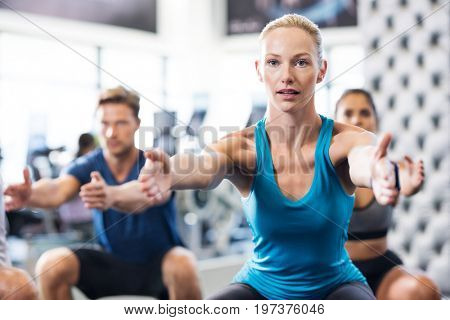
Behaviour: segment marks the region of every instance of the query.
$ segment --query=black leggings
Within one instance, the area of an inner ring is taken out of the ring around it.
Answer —
[[[381,282],[387,274],[394,268],[399,265],[403,265],[403,263],[399,256],[395,252],[388,250],[382,255],[371,259],[363,260],[353,260],[354,265],[358,268],[367,280],[368,283],[373,292],[376,294]]]
[[[246,284],[242,283],[233,283],[218,292],[207,298],[207,300],[268,300],[260,294],[252,287]]]
[[[341,285],[335,289],[325,297],[325,300],[375,300],[375,297],[368,286],[359,282],[352,282]],[[228,286],[217,293],[207,298],[209,300],[266,300],[266,298],[259,293],[252,287],[246,284],[240,283],[233,283]]]
[[[341,285],[336,288],[330,293],[325,297],[325,300],[374,300],[376,299],[371,289],[367,285],[360,282],[352,282],[346,283]]]

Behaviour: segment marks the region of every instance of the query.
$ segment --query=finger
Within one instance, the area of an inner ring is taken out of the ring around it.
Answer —
[[[103,201],[85,201],[84,203],[85,207],[91,208],[96,207],[101,207],[99,206],[103,207],[104,203]]]
[[[104,203],[102,202],[93,202],[91,203],[85,203],[85,207],[89,209],[104,209]]]
[[[85,192],[81,193],[81,192],[79,193],[80,197],[85,198],[92,197],[101,198],[105,198],[106,196],[107,195],[103,192],[91,192],[87,193]]]
[[[418,168],[422,170],[424,170],[424,164],[423,160],[419,160],[418,164],[417,165]]]
[[[398,190],[394,188],[395,189],[384,189],[381,191],[381,195],[387,197],[397,197],[399,194]]]
[[[382,205],[394,205],[396,203],[396,199],[398,198],[394,197],[381,196],[377,198],[377,202]]]
[[[156,195],[161,192],[160,191],[158,186],[153,185],[153,186],[150,187],[146,192],[147,196],[152,197],[156,196]]]
[[[387,199],[387,203],[390,205],[395,205],[397,201],[398,197],[396,196],[394,197],[386,197]]]
[[[17,210],[21,208],[20,204],[15,200],[12,198],[8,198],[10,199],[5,199],[5,209],[6,211],[10,211]]]
[[[99,190],[100,190],[104,189],[104,185],[99,183],[95,183],[91,182],[91,183],[86,184],[81,187],[80,190],[88,192]]]
[[[387,180],[390,176],[394,174],[394,165],[386,158],[382,158],[384,159],[378,159],[375,165],[375,170],[376,174],[379,178]]]
[[[12,200],[10,199],[5,199],[4,206],[5,207],[5,211],[11,211],[12,209]]]
[[[79,194],[89,194],[93,192],[99,192],[97,191],[102,189],[98,188],[97,188],[93,186],[86,186],[81,188]]]
[[[385,179],[378,179],[376,182],[378,187],[382,189],[393,189],[395,186],[395,180],[389,179],[389,177]]]
[[[149,191],[145,192],[145,194],[146,194],[148,198],[153,199],[154,198],[156,194],[152,192],[147,192]]]
[[[92,171],[90,175],[92,180],[92,181],[97,182],[103,182],[103,178],[102,177],[98,171],[93,171],[93,173]]]
[[[145,193],[150,196],[151,196],[155,195],[158,191],[158,189],[154,189],[154,185],[153,184],[151,185],[146,185],[141,189],[143,193]]]
[[[141,192],[146,193],[144,194],[148,194],[149,186],[145,185],[146,184],[141,184]]]
[[[397,179],[396,172],[396,168],[397,164],[390,161],[386,159],[385,165],[386,180],[387,180],[391,183],[396,183],[396,177]]]
[[[159,187],[157,185],[153,185],[149,190],[148,192],[154,194],[156,194],[160,192]]]
[[[151,175],[143,173],[141,173],[138,178],[138,181],[142,183],[144,183],[148,182],[148,181],[151,177]]]
[[[156,148],[154,149],[150,149],[144,152],[146,153],[144,154],[146,158],[154,162],[160,161],[158,162],[163,162],[164,152],[162,152],[162,150]]]
[[[13,196],[14,192],[15,194],[14,189],[15,189],[14,186],[9,186],[4,190],[3,194],[7,196]]]
[[[150,200],[152,201],[154,205],[159,204],[160,204],[163,199],[163,193],[161,192],[157,192],[157,193],[152,195],[151,197],[150,195]]]
[[[405,154],[404,159],[408,164],[413,164],[413,162],[412,158],[407,155],[406,156]]]
[[[154,196],[147,195],[148,197],[149,206],[150,205],[156,205],[157,203],[156,197]]]
[[[149,174],[153,175],[160,172],[162,167],[162,166],[160,162],[153,162],[149,161],[148,165],[143,168],[147,174]]]
[[[156,200],[160,202],[161,201],[163,200],[163,194],[164,193],[160,192],[156,194]]]
[[[80,189],[91,190],[93,190],[104,189],[105,185],[104,183],[100,182],[89,182],[81,187]]]
[[[23,175],[25,184],[30,185],[32,184],[32,181],[30,177],[30,173],[28,168],[27,167],[23,169]]]
[[[104,191],[102,190],[98,191],[84,192],[82,194],[80,191],[80,196],[83,197],[106,197],[106,195]]]
[[[170,166],[170,160],[168,155],[161,149],[151,149],[145,152],[145,157],[155,163],[160,163],[159,169],[162,169],[164,173],[168,173]]]
[[[378,142],[375,150],[375,154],[374,156],[376,160],[386,157],[387,153],[388,147],[392,139],[392,135],[389,133],[385,133]]]
[[[385,197],[380,196],[380,197],[377,198],[377,202],[381,205],[385,206],[388,205],[388,199]]]
[[[156,173],[156,171],[155,164],[153,160],[147,159],[142,169],[141,170],[141,174],[145,174],[147,175]]]
[[[373,180],[372,185],[373,187],[371,188],[378,188],[382,189],[386,188],[387,189],[391,189],[395,188],[396,184],[395,178],[395,174],[387,175],[387,174],[380,177],[378,177]]]
[[[141,191],[146,192],[153,186],[153,185],[154,184],[149,181],[150,177],[148,176],[144,176],[139,178],[140,186]]]
[[[12,184],[14,185],[10,185],[4,190],[4,194],[6,195],[13,196],[17,193],[20,192],[20,185],[16,184]]]
[[[395,203],[395,199],[393,198],[384,197],[383,200],[383,205],[394,205]]]
[[[104,198],[102,197],[85,197],[81,199],[83,200],[82,201],[86,203],[87,203],[104,202]]]

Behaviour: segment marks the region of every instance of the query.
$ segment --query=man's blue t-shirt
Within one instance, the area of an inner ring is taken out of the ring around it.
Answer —
[[[168,250],[177,245],[181,245],[181,241],[177,232],[175,219],[176,213],[173,196],[168,202],[162,205],[149,208],[142,212],[136,213],[126,213],[111,209],[104,211],[93,209],[93,220],[95,232],[99,243],[106,251],[127,262],[140,263],[145,263],[155,258],[161,258]],[[75,160],[66,168],[64,172],[75,177],[83,185],[91,181],[90,173],[97,170],[108,185],[119,185],[137,179],[140,171],[145,162],[144,154],[140,149],[138,158],[125,181],[118,183],[109,168],[100,148],[86,155]]]

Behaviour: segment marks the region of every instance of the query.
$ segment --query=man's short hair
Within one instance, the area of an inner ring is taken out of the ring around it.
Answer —
[[[129,106],[132,110],[135,117],[138,119],[140,118],[138,116],[140,108],[140,99],[139,95],[135,92],[127,89],[122,86],[120,86],[113,88],[106,90],[100,95],[97,108],[105,104],[125,104]]]

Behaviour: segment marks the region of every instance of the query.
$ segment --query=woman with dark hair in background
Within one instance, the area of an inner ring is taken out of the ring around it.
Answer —
[[[78,150],[76,154],[76,158],[78,158],[97,148],[98,144],[97,144],[93,135],[89,133],[85,133],[81,134],[78,140]]]
[[[77,195],[72,199],[63,204],[59,208],[59,213],[62,224],[61,229],[64,230],[71,228],[79,229],[83,234],[84,238],[89,239],[93,236],[92,232],[93,232],[91,224],[92,220],[92,214],[90,209],[86,208],[80,197]],[[78,143],[78,149],[75,155],[74,161],[79,158],[96,149],[98,146],[96,139],[91,133],[83,133],[79,136]]]
[[[355,204],[348,231],[348,240],[346,244],[346,248],[353,262],[365,276],[370,286],[378,299],[440,299],[439,289],[430,279],[423,275],[409,273],[404,269],[402,261],[395,252],[388,249],[387,242],[387,233],[391,224],[393,207],[389,205],[381,205],[377,202],[371,189],[357,187],[355,193]],[[376,133],[378,126],[378,120],[375,105],[370,93],[362,89],[351,89],[344,92],[337,102],[335,114],[337,121],[360,127],[368,131]],[[422,162],[414,164],[408,156],[398,163],[400,170],[400,181],[401,191],[403,195],[409,196],[417,192],[420,186],[420,176],[401,174],[405,171],[417,172],[414,167],[419,166],[424,167]]]

